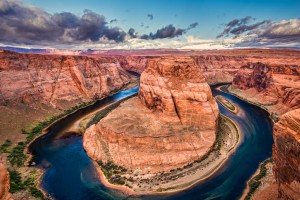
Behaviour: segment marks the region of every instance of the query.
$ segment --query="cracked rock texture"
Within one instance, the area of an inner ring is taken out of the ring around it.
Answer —
[[[112,91],[120,88],[130,82],[130,77],[114,58],[104,57],[72,56],[52,55],[22,54],[4,51],[0,53],[0,103],[5,104],[5,102],[20,101],[26,104],[33,105],[38,102],[60,108],[67,108],[78,103],[89,101],[94,98],[98,98],[107,95]]]
[[[275,113],[280,116],[287,112],[295,109],[300,108],[300,65],[268,64],[258,62],[256,63],[249,63],[241,67],[234,79],[232,84],[234,88],[240,89],[240,91],[237,90],[233,92],[244,97],[249,100],[264,105],[270,111]]]
[[[188,57],[162,57],[148,61],[147,69],[141,74],[140,87],[138,97],[133,98],[123,103],[95,125],[85,131],[83,145],[89,156],[95,160],[104,162],[105,163],[110,161],[122,166],[133,170],[137,173],[155,173],[178,168],[188,164],[198,159],[207,152],[214,142],[216,129],[217,125],[218,107],[213,97],[209,86],[206,82],[204,77],[192,58]]]
[[[274,169],[275,177],[277,182],[279,186],[279,197],[285,199],[293,200],[300,199],[300,109],[296,109],[287,113],[283,115],[279,122],[274,125],[274,144],[273,149]]]

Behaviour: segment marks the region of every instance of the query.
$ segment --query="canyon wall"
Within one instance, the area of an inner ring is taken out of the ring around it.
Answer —
[[[9,192],[10,187],[9,180],[9,175],[6,169],[3,164],[0,163],[0,200],[11,200],[13,199],[10,193]]]
[[[249,63],[241,67],[234,79],[232,84],[233,88],[232,88],[231,92],[235,93],[251,101],[259,104],[264,107],[271,112],[276,113],[276,115],[280,116],[288,111],[300,108],[300,65],[276,64],[267,64],[258,62],[256,63]]]
[[[170,170],[182,167],[199,159],[205,154],[214,143],[217,124],[218,111],[218,107],[215,100],[212,96],[210,88],[201,72],[191,57],[162,57],[150,60],[146,69],[141,75],[140,86],[138,97],[129,100],[123,103],[95,125],[91,126],[84,134],[83,145],[88,154],[92,159],[106,163],[111,162],[135,171],[135,173],[156,173]]]
[[[24,54],[14,53],[5,51],[0,54],[0,103],[2,104],[8,101],[20,101],[26,104],[33,104],[41,103],[60,108],[67,108],[79,103],[84,102],[110,94],[111,91],[118,89],[130,82],[130,76],[119,64],[114,58],[103,57],[73,56],[46,55]]]
[[[296,109],[287,113],[283,115],[279,122],[275,124],[274,129],[274,144],[273,149],[274,169],[275,177],[277,182],[279,186],[279,197],[285,199],[291,200],[295,200],[300,199],[300,109]]]

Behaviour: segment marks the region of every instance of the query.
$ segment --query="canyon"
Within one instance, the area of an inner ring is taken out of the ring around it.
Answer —
[[[142,74],[139,95],[123,103],[97,124],[89,128],[84,136],[84,145],[90,157],[107,164],[111,161],[118,165],[123,166],[137,173],[158,173],[182,167],[200,158],[212,145],[215,138],[217,107],[208,85],[233,82],[228,91],[267,110],[276,123],[274,127],[274,139],[275,143],[273,148],[274,172],[278,185],[280,197],[288,199],[297,199],[299,188],[299,146],[300,70],[300,56],[299,51],[284,49],[238,49],[234,50],[178,51],[165,51],[162,56],[160,51],[156,50],[127,52],[120,51],[87,55],[56,55],[22,54],[6,51],[0,51],[0,107],[1,111],[0,122],[1,142],[8,138],[13,141],[20,141],[24,136],[20,134],[22,128],[27,127],[32,123],[60,113],[64,110],[79,104],[104,97],[134,81],[134,77],[127,73],[126,69]],[[157,158],[154,153],[162,154]],[[117,156],[117,152],[121,152],[122,156]]]

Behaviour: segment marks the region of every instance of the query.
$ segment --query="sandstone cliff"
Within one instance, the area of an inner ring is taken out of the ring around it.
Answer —
[[[282,66],[289,65],[300,65],[300,56],[299,51],[284,49],[237,49],[233,50],[221,50],[191,51],[176,51],[146,50],[136,51],[129,53],[123,53],[123,56],[116,56],[116,59],[119,60],[121,66],[128,70],[134,71],[140,73],[146,69],[148,60],[163,57],[165,53],[170,57],[192,57],[195,61],[196,65],[200,68],[207,81],[210,85],[220,83],[232,82],[240,67],[250,62],[251,63],[261,62],[270,65],[278,65]]]
[[[3,51],[0,55],[0,103],[15,101],[21,101],[26,104],[30,104],[41,103],[60,108],[67,108],[78,103],[89,101],[94,98],[98,98],[107,95],[112,91],[120,88],[130,82],[130,76],[119,64],[116,59],[105,57],[71,56],[21,54]]]
[[[0,200],[12,200],[12,197],[10,193],[9,192],[10,187],[9,180],[9,175],[4,165],[0,163]]]
[[[274,144],[273,148],[274,170],[276,180],[279,186],[279,197],[285,199],[293,200],[300,199],[300,109],[297,109],[284,114],[279,122],[275,124],[274,129]]]
[[[275,113],[280,116],[288,111],[300,108],[300,65],[267,64],[262,63],[258,62],[259,63],[249,63],[241,67],[233,81],[232,88],[231,92],[235,93],[253,102],[260,104],[270,111]],[[235,88],[241,89],[236,91]]]
[[[192,58],[188,57],[162,57],[148,61],[147,69],[142,73],[140,83],[140,89],[138,97],[129,100],[125,102],[98,123],[92,126],[85,132],[84,137],[83,145],[89,156],[95,160],[101,161],[105,163],[112,162],[118,165],[134,170],[138,173],[155,173],[179,168],[198,159],[207,152],[214,142],[218,112],[218,107],[215,100],[212,96],[211,91],[204,77]]]

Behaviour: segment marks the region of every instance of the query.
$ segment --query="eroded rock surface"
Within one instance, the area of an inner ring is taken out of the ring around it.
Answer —
[[[0,200],[12,200],[12,197],[10,193],[9,192],[10,186],[9,179],[9,175],[4,165],[0,163]]]
[[[234,79],[232,84],[234,88],[240,89],[240,91],[230,91],[240,95],[251,101],[261,104],[271,111],[279,115],[280,116],[288,111],[300,108],[300,65],[267,64],[262,63],[258,62],[259,63],[249,63],[241,67]]]
[[[110,161],[116,164],[136,171],[140,173],[154,173],[179,168],[198,159],[207,152],[214,142],[217,124],[218,108],[215,100],[212,96],[209,86],[206,82],[204,77],[192,58],[188,57],[164,57],[148,61],[148,68],[142,73],[140,83],[140,89],[138,97],[129,100],[123,103],[116,109],[98,123],[92,126],[85,132],[83,145],[89,156],[96,160],[106,163]]]
[[[15,101],[20,101],[26,104],[34,104],[39,102],[56,107],[66,108],[81,102],[91,101],[91,99],[101,97],[107,95],[112,91],[120,88],[130,82],[130,77],[127,72],[123,69],[115,59],[104,57],[72,56],[47,55],[27,54],[21,54],[3,51],[0,55],[0,103]]]
[[[285,199],[293,200],[300,199],[300,109],[297,109],[284,114],[279,122],[275,124],[274,129],[274,145],[273,149],[274,169],[276,180],[279,186],[279,197]]]

